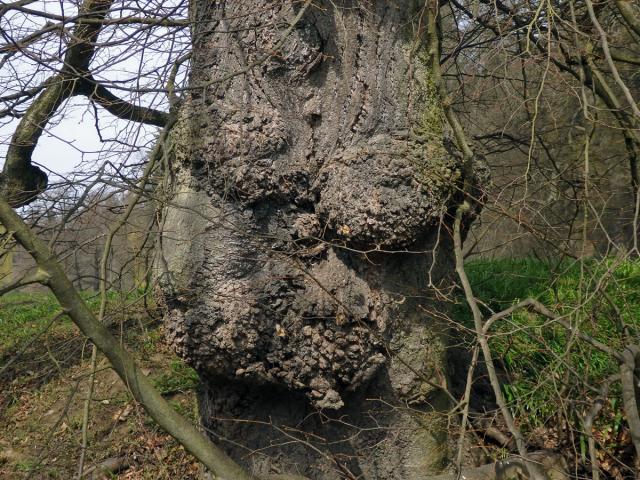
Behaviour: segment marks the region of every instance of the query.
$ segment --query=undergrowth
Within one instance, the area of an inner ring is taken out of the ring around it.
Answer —
[[[530,438],[540,431],[562,430],[569,440],[558,439],[553,448],[569,444],[585,456],[585,436],[581,422],[606,378],[617,372],[616,360],[572,336],[558,324],[524,309],[493,324],[490,333],[490,344],[498,367],[504,394],[521,428]],[[530,297],[535,298],[576,327],[614,349],[624,346],[623,324],[637,341],[640,326],[640,261],[597,261],[549,263],[530,258],[472,261],[466,267],[475,295],[482,303],[485,317]],[[14,293],[0,298],[0,360],[9,361],[20,347],[49,327],[32,349],[21,353],[14,365],[24,367],[5,371],[5,381],[13,386],[0,396],[5,411],[5,423],[24,408],[26,398],[39,398],[34,389],[46,388],[45,382],[62,381],[72,370],[76,376],[86,369],[86,344],[71,321],[63,316],[49,326],[50,319],[61,310],[52,295],[41,293]],[[150,320],[139,311],[133,315],[129,307],[136,299],[110,292],[108,310],[116,318],[128,318],[127,328],[117,325],[112,326],[147,364],[155,386],[170,399],[175,408],[194,419],[193,398],[198,382],[197,375],[163,346],[161,329],[142,325]],[[595,436],[603,451],[615,453],[629,444],[619,392],[615,383],[608,400],[596,422]],[[454,310],[455,320],[472,329],[471,315],[463,301]],[[26,379],[44,368],[61,370],[63,376],[45,375],[42,382],[30,382]],[[114,397],[110,404],[100,405],[114,415],[124,408]],[[86,294],[85,298],[92,310],[97,311],[100,299],[94,294]],[[132,429],[140,435],[148,427],[137,423]],[[28,456],[14,466],[18,470],[32,458]],[[69,338],[76,339],[74,349],[60,347],[69,343]],[[83,363],[62,361],[67,357],[85,359]],[[79,426],[69,422],[69,427],[76,436]],[[13,433],[18,439],[20,425],[14,425]],[[59,342],[42,346],[57,336]],[[113,390],[119,395],[126,399],[125,391]],[[26,381],[16,383],[23,375]],[[116,426],[123,421],[113,420]]]
[[[502,381],[503,392],[524,431],[531,433],[545,427],[557,428],[563,424],[576,438],[582,454],[586,448],[582,422],[584,413],[590,408],[604,381],[619,370],[614,358],[584,343],[555,322],[529,311],[523,310],[495,323],[490,330],[490,344]],[[625,345],[624,326],[637,339],[640,328],[640,261],[597,260],[551,263],[527,258],[473,261],[465,266],[477,299],[484,303],[483,312],[487,317],[527,298],[535,298],[577,328],[618,351]],[[611,449],[615,449],[625,435],[619,388],[614,382],[608,401],[596,422],[596,438]],[[471,315],[463,301],[455,310],[456,320],[472,329]]]
[[[14,292],[0,297],[0,349],[14,344],[18,344],[25,340],[32,338],[45,328],[53,317],[62,311],[54,295],[47,292]],[[107,292],[107,311],[122,311],[127,305],[127,298],[132,304],[134,298],[133,294],[125,296],[117,292]],[[48,331],[53,331],[63,333],[75,329],[72,321],[67,317],[62,315],[51,325]],[[91,310],[97,314],[100,304],[100,297],[96,293],[84,291],[81,295]]]
[[[12,293],[0,298],[0,438],[0,478],[30,478],[64,479],[75,478],[79,453],[78,440],[82,426],[83,408],[88,389],[88,373],[90,369],[90,344],[67,317],[62,316],[51,324],[50,320],[62,310],[50,293],[32,292],[28,293]],[[131,398],[126,386],[109,367],[105,358],[99,354],[89,428],[89,444],[87,468],[109,458],[124,458],[128,466],[124,478],[137,479],[196,479],[199,474],[199,464],[174,440],[160,429]],[[109,292],[105,321],[111,330],[136,357],[142,370],[177,411],[196,422],[198,417],[195,390],[198,384],[198,376],[179,359],[163,341],[163,334],[157,318],[151,318],[139,300],[142,291],[125,294]],[[95,313],[99,308],[100,298],[94,293],[82,293],[89,307]]]
[[[42,330],[56,313],[61,311],[55,298],[52,294],[36,293],[14,293],[0,297],[0,348],[9,346],[31,338]],[[72,322],[66,318],[62,318],[51,328],[56,329],[72,328]]]

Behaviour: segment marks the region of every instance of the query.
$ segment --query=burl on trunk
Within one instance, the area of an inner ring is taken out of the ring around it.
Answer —
[[[171,184],[175,186],[165,211],[161,272],[170,342],[202,376],[201,413],[204,426],[233,456],[256,473],[300,473],[315,478],[419,479],[440,469],[446,454],[446,398],[439,386],[446,383],[446,322],[439,318],[434,285],[439,285],[451,270],[447,212],[454,206],[461,163],[448,147],[441,109],[430,74],[423,30],[423,1],[336,1],[198,0],[193,2],[193,51],[189,94],[172,135]]]

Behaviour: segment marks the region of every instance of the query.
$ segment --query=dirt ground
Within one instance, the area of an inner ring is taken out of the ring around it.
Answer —
[[[77,479],[81,449],[83,409],[89,391],[91,367],[91,346],[70,324],[51,329],[35,339],[0,343],[0,479]],[[88,427],[88,444],[83,478],[152,479],[196,479],[201,477],[200,465],[169,436],[159,429],[133,400],[126,387],[102,356],[98,356]],[[136,353],[145,374],[153,379],[156,385],[177,410],[197,421],[197,408],[195,393],[197,378],[192,371],[182,363],[162,341],[162,334],[158,325],[142,330],[139,318],[123,337]],[[0,310],[0,323],[3,316],[7,311]]]

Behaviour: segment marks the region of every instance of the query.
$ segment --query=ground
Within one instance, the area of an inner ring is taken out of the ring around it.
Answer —
[[[78,468],[83,407],[88,387],[91,347],[67,318],[50,322],[58,310],[53,297],[42,293],[14,294],[0,298],[0,478],[74,479]],[[543,319],[523,311],[496,326],[491,340],[506,396],[520,426],[533,449],[551,449],[564,455],[572,472],[589,476],[585,436],[579,415],[594,399],[588,384],[597,386],[617,368],[613,360],[575,343],[570,350],[563,331],[543,325]],[[526,297],[534,297],[583,325],[584,330],[611,345],[617,345],[616,323],[608,303],[594,299],[584,305],[580,291],[587,291],[609,271],[603,286],[619,308],[626,324],[640,332],[640,261],[587,263],[548,263],[530,259],[470,262],[467,268],[477,296],[483,300],[487,309],[500,310]],[[112,479],[201,479],[199,464],[148,418],[142,409],[133,402],[124,384],[99,356],[95,391],[91,409],[87,471],[107,460],[122,468]],[[197,423],[197,376],[167,346],[157,312],[147,311],[135,297],[110,294],[108,314],[118,320],[111,329],[123,339],[157,387],[176,408]],[[624,466],[632,464],[633,450],[618,391],[614,388],[594,425],[597,453],[605,478],[622,480],[633,474]],[[478,463],[494,461],[509,452],[497,446],[484,429],[478,429],[468,445],[480,453]],[[491,410],[491,397],[483,389],[482,372],[480,368],[473,404],[477,412]],[[469,327],[470,315],[462,303],[454,309],[454,320]],[[97,308],[97,298],[85,295],[91,308]],[[491,425],[506,434],[506,429],[498,422]],[[460,362],[465,379],[467,363]]]
[[[46,326],[56,308],[52,298],[43,294],[19,294],[0,301],[0,460],[0,479],[29,478],[44,479],[70,479],[77,475],[84,401],[87,394],[89,383],[91,345],[82,338],[69,320],[58,320],[39,338],[36,333]],[[89,446],[87,454],[86,470],[109,463],[120,465],[119,479],[195,479],[200,477],[200,466],[173,439],[158,428],[132,399],[125,386],[103,357],[99,356],[89,427]],[[133,346],[144,372],[153,378],[156,385],[177,410],[196,421],[197,413],[195,390],[197,379],[194,372],[183,364],[163,342],[161,328],[152,318],[139,310],[127,312],[128,321],[122,324],[123,340]],[[104,474],[97,474],[95,470],[84,478],[113,478]],[[14,357],[14,362],[5,368]]]

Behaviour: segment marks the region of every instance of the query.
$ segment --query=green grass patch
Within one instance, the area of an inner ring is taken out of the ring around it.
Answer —
[[[169,365],[169,370],[163,373],[154,379],[154,383],[157,389],[163,394],[173,394],[193,390],[199,385],[199,378],[196,372],[179,359],[173,359]]]
[[[32,338],[43,330],[54,316],[62,311],[57,300],[53,294],[41,292],[33,293],[14,292],[0,297],[0,351],[22,343]],[[107,316],[111,312],[117,316],[121,313],[126,316],[126,310],[136,297],[134,293],[126,296],[118,292],[107,292]],[[47,333],[54,332],[64,334],[77,331],[72,321],[64,315],[56,320]],[[81,292],[80,294],[92,311],[97,314],[100,306],[100,296],[94,292]]]
[[[590,260],[582,264],[578,262],[548,263],[529,258],[470,262],[466,267],[475,295],[485,304],[484,313],[488,316],[530,297],[537,299],[582,331],[601,341],[616,351],[623,347],[624,339],[621,320],[637,333],[640,329],[640,261]],[[532,428],[542,425],[557,413],[562,402],[568,399],[576,406],[588,400],[604,379],[617,371],[617,362],[608,355],[593,348],[573,336],[558,324],[529,311],[521,311],[495,323],[490,332],[490,343],[495,359],[505,374],[503,389],[506,398],[523,424]],[[457,320],[470,328],[473,324],[470,312],[464,302],[453,311]]]
[[[44,293],[13,293],[0,298],[0,349],[6,348],[29,339],[40,332],[49,322],[55,314],[61,311],[58,303],[53,295]],[[68,318],[64,317],[57,320],[51,328],[55,330],[61,329],[72,329],[73,325]]]

